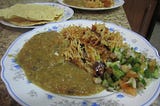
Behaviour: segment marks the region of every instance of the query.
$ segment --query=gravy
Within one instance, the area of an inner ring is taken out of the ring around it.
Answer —
[[[91,75],[82,69],[79,68],[75,65],[74,64],[67,61],[64,61],[64,58],[62,54],[64,49],[68,48],[67,47],[68,42],[64,40],[64,38],[56,32],[45,32],[47,33],[42,33],[34,36],[26,43],[17,56],[17,63],[23,68],[28,79],[33,83],[48,91],[58,94],[70,95],[83,96],[91,95],[99,92],[103,90],[104,88],[97,84],[93,83]]]

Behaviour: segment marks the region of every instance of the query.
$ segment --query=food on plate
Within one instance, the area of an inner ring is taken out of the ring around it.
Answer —
[[[68,45],[68,40],[64,40],[64,37],[59,34],[60,33],[52,32],[45,32],[47,33],[43,33],[36,35],[27,42],[21,50],[16,59],[18,64],[23,68],[28,79],[28,80],[46,90],[57,94],[74,95],[76,95],[81,96],[94,94],[102,91],[104,88],[100,85],[95,84],[92,80],[92,76],[82,69],[78,68],[77,66],[70,62],[64,60],[63,52],[65,51]]]
[[[22,18],[18,17],[17,17],[10,19],[6,20],[6,21],[15,25],[22,26],[30,26],[44,24],[49,22],[45,20],[36,21],[33,21]]]
[[[72,25],[62,29],[60,32],[49,32],[43,33],[36,35],[28,41],[17,55],[17,62],[24,70],[29,80],[47,90],[60,94],[84,96],[94,94],[99,92],[105,89],[109,91],[119,91],[124,92],[130,95],[136,96],[139,90],[145,89],[151,80],[159,78],[160,74],[160,67],[158,62],[154,59],[148,58],[143,54],[136,51],[126,43],[123,42],[123,38],[118,31],[111,31],[103,24],[99,24],[95,23],[90,27],[84,27]]]
[[[87,27],[74,26],[74,25],[63,29],[60,33],[67,39],[71,42],[64,53],[65,59],[66,60],[70,61],[75,64],[79,67],[84,69],[88,72],[92,74],[94,82],[103,86],[108,90],[114,91],[115,90],[124,92],[131,95],[136,96],[138,91],[141,89],[145,89],[150,79],[159,78],[160,74],[160,67],[156,60],[154,59],[147,58],[146,56],[139,52],[137,52],[131,47],[126,43],[123,42],[123,38],[118,31],[110,31],[106,26],[105,28],[105,24],[94,24],[91,28]]]
[[[29,26],[33,25],[42,24],[50,22],[55,22],[61,19],[63,15],[64,11],[64,10],[55,6],[44,5],[36,4],[16,4],[12,6],[7,8],[1,9],[0,10],[0,19],[7,21],[16,25],[23,26]]]
[[[92,8],[98,8],[111,7],[113,4],[114,6],[114,0],[64,0],[64,3],[75,6],[83,7]]]

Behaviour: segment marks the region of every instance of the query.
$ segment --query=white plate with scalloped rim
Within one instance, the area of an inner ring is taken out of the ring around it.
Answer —
[[[60,8],[64,10],[64,13],[62,17],[58,22],[60,22],[65,21],[69,19],[73,16],[74,12],[73,9],[70,8],[66,6],[58,4],[59,3],[53,3],[46,2],[42,3],[35,3],[33,4],[46,5],[54,6]],[[37,25],[31,26],[21,26],[15,25],[6,21],[2,20],[0,20],[0,23],[7,26],[18,28],[34,28],[44,25],[44,24]]]
[[[98,8],[92,8],[82,7],[71,5],[68,4],[63,1],[65,0],[57,0],[58,2],[66,6],[71,7],[76,9],[87,10],[93,11],[102,10],[107,10],[117,8],[123,5],[124,4],[124,0],[114,0],[114,5],[110,7]]]
[[[39,33],[49,31],[59,31],[64,28],[70,25],[74,25],[86,27],[87,26],[89,27],[96,22],[99,23],[103,23],[105,22],[100,21],[82,20],[69,20],[71,21],[67,21],[58,23],[53,23],[47,24],[41,27],[36,28],[31,31],[25,33],[18,37],[10,46],[3,57],[1,61],[2,70],[1,73],[1,77],[5,84],[9,93],[16,101],[22,105],[27,106],[105,106],[149,106],[158,96],[160,92],[160,78],[155,80],[148,86],[146,88],[143,92],[139,93],[136,97],[132,97],[127,95],[120,92],[108,92],[105,90],[97,94],[90,96],[85,96],[81,97],[77,96],[67,96],[57,95],[50,92],[48,92],[40,88],[29,81],[27,79],[22,68],[15,62],[15,58],[17,54],[23,46],[30,38]],[[143,37],[136,33],[111,23],[105,23],[105,24],[112,32],[112,30],[119,31],[123,37],[124,38],[124,42],[126,42],[137,51],[144,53],[145,53],[146,56],[150,58],[155,58],[160,64],[160,57],[158,54],[157,50],[146,40]]]

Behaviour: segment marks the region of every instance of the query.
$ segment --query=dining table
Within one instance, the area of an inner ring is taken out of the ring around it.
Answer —
[[[121,26],[130,30],[131,30],[131,28],[127,19],[123,6],[118,7],[113,9],[91,11],[89,10],[82,10],[73,8],[74,12],[73,16],[69,19],[67,20],[74,20],[78,19],[89,20],[100,20],[104,22],[111,23],[113,23],[119,26]],[[8,26],[1,24],[0,25],[0,61],[12,42],[18,37],[22,34],[33,29],[34,28],[17,28]],[[7,90],[7,89],[4,82],[0,78],[0,106],[20,106],[20,104],[18,103],[12,98]],[[59,3],[55,0],[0,0],[0,9],[8,7],[13,5],[17,3],[26,3],[43,2],[52,2]],[[150,105],[153,106],[160,106],[160,96]],[[0,65],[0,73],[2,68]]]

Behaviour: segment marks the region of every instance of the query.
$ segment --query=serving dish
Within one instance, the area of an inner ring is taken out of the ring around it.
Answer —
[[[58,2],[66,6],[71,7],[76,9],[87,10],[93,11],[97,10],[95,11],[100,10],[107,10],[117,8],[123,5],[124,4],[124,0],[114,0],[114,5],[110,7],[100,8],[92,8],[82,7],[71,5],[65,3],[64,0],[58,0]]]
[[[146,88],[146,89],[138,93],[138,95],[134,97],[128,95],[121,92],[109,92],[105,90],[97,94],[89,96],[70,96],[58,95],[44,90],[40,88],[32,83],[27,79],[23,70],[16,62],[15,58],[17,54],[28,40],[35,35],[42,32],[52,31],[56,31],[58,32],[64,28],[69,26],[70,25],[74,25],[86,27],[86,26],[90,27],[95,23],[103,23],[105,22],[100,21],[82,20],[72,20],[63,22],[55,23],[50,23],[40,27],[38,27],[30,31],[23,34],[16,39],[10,46],[4,55],[1,61],[2,70],[1,73],[1,77],[5,84],[9,93],[16,101],[22,105],[27,106],[36,106],[34,105],[43,106],[67,106],[65,105],[72,106],[101,106],[105,105],[114,106],[147,106],[151,104],[158,96],[160,92],[160,78],[153,81]],[[111,31],[118,31],[123,36],[124,42],[126,42],[127,43],[137,51],[143,53],[148,57],[151,58],[155,58],[160,64],[160,56],[159,56],[157,51],[148,41],[138,34],[122,27],[116,25],[112,23],[106,23],[105,24],[109,29]]]
[[[73,9],[70,8],[66,6],[58,4],[59,3],[55,3],[46,2],[42,3],[35,3],[33,4],[46,5],[54,6],[60,8],[64,10],[64,13],[62,17],[58,22],[65,21],[69,19],[73,16],[74,12]],[[0,23],[10,27],[21,28],[34,28],[44,25],[44,24],[37,25],[31,26],[21,26],[15,25],[6,21],[2,20],[0,20]]]

